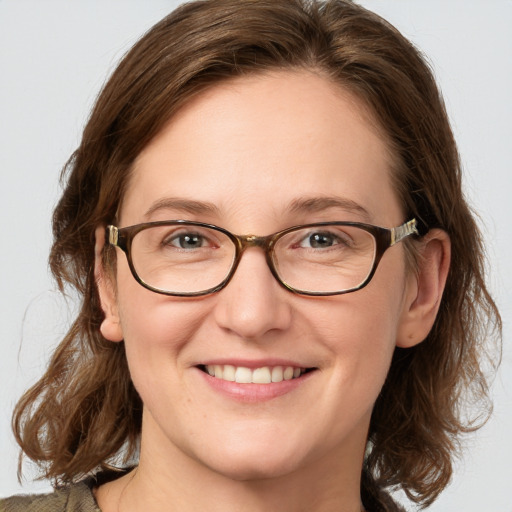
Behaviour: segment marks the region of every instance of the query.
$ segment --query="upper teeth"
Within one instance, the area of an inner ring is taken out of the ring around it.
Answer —
[[[284,380],[290,380],[298,377],[305,371],[303,368],[287,366],[263,367],[252,369],[245,367],[236,367],[232,365],[206,365],[206,370],[210,375],[223,380],[241,383],[253,383],[266,384],[274,382],[280,382]]]

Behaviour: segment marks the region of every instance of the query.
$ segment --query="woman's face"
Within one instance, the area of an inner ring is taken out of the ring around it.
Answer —
[[[314,467],[319,463],[348,464],[361,463],[372,408],[386,376],[402,319],[414,292],[415,280],[406,272],[403,243],[387,250],[371,283],[360,291],[344,295],[314,298],[293,294],[282,288],[271,274],[261,248],[247,249],[231,282],[219,293],[197,298],[170,297],[153,293],[140,285],[132,278],[125,255],[118,251],[117,294],[106,320],[119,318],[119,326],[106,331],[111,339],[124,338],[132,379],[145,405],[141,456],[188,461],[240,480],[282,475]],[[215,86],[188,103],[138,157],[123,202],[119,227],[150,221],[180,219],[212,223],[237,234],[267,235],[294,225],[325,221],[359,221],[392,228],[405,221],[390,178],[390,158],[383,140],[356,98],[316,74],[304,72],[278,72],[266,75],[245,77]],[[309,369],[306,374],[291,380],[273,384],[235,383],[203,372],[205,365],[225,365],[272,371],[276,367]]]

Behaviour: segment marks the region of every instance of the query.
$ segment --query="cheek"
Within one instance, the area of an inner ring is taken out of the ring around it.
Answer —
[[[180,298],[167,296],[155,293],[141,286],[133,277],[126,261],[120,261],[117,270],[117,300],[119,315],[127,349],[145,352],[163,345],[178,347],[189,331],[193,329],[197,321],[197,308],[191,308],[189,302]]]
[[[125,343],[129,352],[136,353],[143,358],[150,356],[154,353],[165,349],[171,354],[179,353],[197,327],[201,320],[200,308],[192,308],[188,305],[166,298],[162,299],[157,294],[153,296],[141,298],[132,296],[129,300],[119,301],[119,313],[125,339]]]
[[[387,351],[394,346],[401,315],[404,292],[402,286],[395,284],[385,288],[386,292],[382,293],[383,288],[372,282],[365,288],[358,291],[318,305],[314,310],[310,309],[310,320],[313,329],[315,325],[323,330],[324,336],[331,345],[347,350],[358,352],[371,352],[381,348]]]
[[[124,338],[127,358],[132,378],[137,389],[142,395],[142,387],[150,387],[156,384],[157,377],[167,379],[181,371],[184,355],[184,348],[202,322],[208,304],[159,295],[144,288],[130,276],[125,276],[120,273],[117,287],[119,316]]]
[[[160,425],[175,424],[177,411],[189,411],[192,406],[187,399],[185,375],[189,361],[186,348],[197,327],[198,315],[182,304],[172,302],[164,299],[164,304],[151,298],[147,301],[138,300],[130,304],[122,304],[120,311],[121,320],[125,334],[125,350],[131,379],[144,405],[144,409],[152,412]]]
[[[316,337],[327,347],[326,365],[336,367],[338,378],[343,380],[349,387],[371,388],[376,397],[386,377],[396,344],[397,334],[404,305],[405,289],[405,272],[391,272],[388,264],[384,263],[370,284],[363,289],[353,293],[318,302],[308,309],[304,309],[304,314],[308,319],[309,329],[316,331]]]
[[[386,377],[396,341],[397,324],[398,314],[387,304],[378,304],[373,301],[371,307],[363,301],[348,302],[348,296],[342,304],[332,308],[324,306],[311,321],[312,328],[317,330],[317,338],[322,340],[328,350],[326,366],[332,366],[341,380],[351,387],[365,386],[380,387]]]

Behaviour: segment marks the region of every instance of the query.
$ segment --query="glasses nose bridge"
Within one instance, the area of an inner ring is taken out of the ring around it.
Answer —
[[[233,235],[238,243],[238,254],[235,267],[237,267],[246,249],[254,247],[262,250],[265,256],[266,261],[273,274],[275,274],[271,256],[271,249],[274,239],[274,235],[262,236],[253,235],[249,234],[250,235]]]
[[[265,254],[267,261],[269,260],[270,252],[270,248],[272,244],[273,240],[273,235],[263,236],[259,236],[250,234],[248,235],[234,235],[238,243],[239,251],[238,260],[242,257],[243,253],[249,248],[255,247],[261,249]]]
[[[272,261],[272,248],[275,242],[276,235],[261,236],[253,235],[236,235],[232,234],[232,236],[236,241],[238,249],[236,257],[234,261],[230,277],[228,280],[229,282],[235,273],[246,250],[253,247],[258,248],[262,251],[267,265],[274,278],[281,284],[282,284]],[[224,286],[228,283],[226,282]]]
[[[268,236],[244,235],[238,235],[236,237],[240,245],[241,252],[244,252],[247,248],[252,247],[259,247],[266,251],[270,237]]]

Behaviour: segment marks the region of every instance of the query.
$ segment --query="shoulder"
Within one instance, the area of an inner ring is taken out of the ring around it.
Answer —
[[[4,499],[0,499],[0,512],[101,512],[96,502],[92,492],[90,483],[87,480],[55,491],[48,494],[19,495]]]

